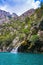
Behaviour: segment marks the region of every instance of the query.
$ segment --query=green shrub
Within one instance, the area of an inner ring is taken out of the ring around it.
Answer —
[[[34,43],[35,43],[35,41],[39,39],[38,35],[32,35],[30,39],[31,42]]]

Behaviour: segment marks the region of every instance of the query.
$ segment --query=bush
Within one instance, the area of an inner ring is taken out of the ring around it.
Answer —
[[[34,43],[35,43],[35,41],[39,39],[38,35],[32,35],[30,39],[31,42]]]

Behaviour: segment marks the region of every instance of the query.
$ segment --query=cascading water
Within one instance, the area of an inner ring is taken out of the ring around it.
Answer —
[[[18,47],[14,48],[16,49],[12,49],[11,53],[17,53],[18,51]]]

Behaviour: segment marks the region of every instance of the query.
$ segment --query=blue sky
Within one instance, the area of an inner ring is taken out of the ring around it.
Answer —
[[[11,13],[13,13],[13,12],[19,15],[20,15],[26,11],[32,8],[36,9],[37,8],[39,7],[41,1],[43,1],[43,0],[0,0],[0,9],[7,11]]]
[[[43,0],[39,0],[41,2],[43,2]],[[38,1],[38,0],[34,0],[37,1]]]

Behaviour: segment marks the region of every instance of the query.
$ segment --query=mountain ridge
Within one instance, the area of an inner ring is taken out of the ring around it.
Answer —
[[[32,14],[32,11],[34,13],[35,9],[30,9],[26,11],[24,13],[19,16],[16,13],[12,13],[12,14],[10,12],[7,12],[7,11],[3,10],[0,9],[0,17],[2,15],[8,16],[8,17],[11,16],[14,17],[14,15],[20,17],[23,15],[23,16],[26,16],[30,14],[31,15]],[[28,13],[30,13],[28,14]],[[12,16],[13,15],[13,16]]]

